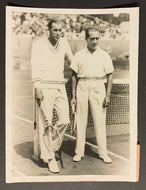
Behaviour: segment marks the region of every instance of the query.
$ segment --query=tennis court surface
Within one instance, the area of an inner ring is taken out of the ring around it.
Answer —
[[[30,76],[30,72],[26,71],[17,71],[13,71],[12,84],[12,114],[8,113],[10,118],[12,116],[12,123],[9,123],[10,127],[12,127],[12,148],[13,152],[12,157],[13,166],[12,175],[15,176],[36,176],[59,175],[129,175],[129,161],[130,157],[129,136],[129,124],[128,120],[129,112],[128,102],[125,103],[121,97],[125,98],[124,100],[128,101],[127,90],[125,91],[128,87],[122,87],[121,91],[122,93],[120,98],[117,92],[117,96],[113,98],[113,104],[117,105],[117,110],[110,111],[109,112],[112,116],[112,120],[109,113],[107,124],[107,145],[110,157],[112,158],[113,162],[112,164],[105,164],[102,160],[98,159],[98,155],[96,153],[96,149],[92,146],[87,145],[91,143],[96,146],[94,130],[91,119],[89,119],[87,130],[87,142],[85,156],[81,162],[77,163],[72,161],[72,158],[74,154],[75,146],[75,138],[70,136],[70,132],[68,132],[66,136],[62,145],[62,156],[64,167],[62,170],[59,160],[58,162],[61,172],[58,174],[54,174],[50,173],[48,169],[46,164],[41,161],[36,161],[32,158],[33,154],[33,109],[32,82]],[[122,110],[117,117],[116,114],[120,108],[119,103],[123,106]],[[114,77],[118,76],[117,72]]]

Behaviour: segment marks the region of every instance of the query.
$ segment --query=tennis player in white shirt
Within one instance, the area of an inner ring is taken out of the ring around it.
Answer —
[[[64,64],[65,56],[70,63],[73,57],[69,44],[66,39],[61,37],[62,33],[62,25],[60,20],[56,19],[52,19],[48,24],[49,32],[49,36],[45,38],[39,39],[34,42],[32,47],[31,60],[32,79],[36,90],[36,96],[37,100],[44,100],[41,102],[41,106],[44,112],[45,118],[46,126],[40,125],[39,128],[39,133],[40,149],[41,153],[40,157],[46,162],[48,163],[48,167],[51,172],[56,173],[60,172],[59,168],[55,159],[55,151],[59,149],[63,140],[64,134],[67,127],[69,123],[69,108],[68,101],[65,88],[64,69]],[[58,121],[53,127],[52,122],[52,116],[54,107],[58,117]],[[53,136],[53,131],[56,131],[55,136]]]
[[[94,124],[96,140],[97,140],[99,157],[106,163],[112,163],[111,158],[107,155],[106,128],[106,108],[110,102],[110,96],[112,85],[112,73],[114,70],[113,66],[112,61],[108,53],[103,50],[99,48],[99,39],[100,35],[99,31],[95,28],[88,28],[85,33],[87,43],[87,47],[81,50],[76,53],[72,62],[70,66],[73,71],[72,82],[72,96],[71,105],[77,104],[77,138],[75,152],[75,156],[73,157],[73,161],[80,161],[84,157],[85,145],[86,128],[88,115],[88,101],[90,102],[90,106]],[[107,92],[105,89],[103,78],[105,75],[107,78]],[[77,82],[78,79],[78,84]]]

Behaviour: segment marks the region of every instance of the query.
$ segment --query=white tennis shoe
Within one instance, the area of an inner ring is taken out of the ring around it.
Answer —
[[[53,159],[49,160],[48,164],[48,168],[50,172],[55,173],[59,173],[60,171],[56,161],[54,157]]]
[[[108,164],[112,163],[112,159],[106,154],[107,155],[99,155],[99,158],[103,160],[103,162]]]
[[[77,154],[73,157],[73,161],[77,162],[81,161],[81,159],[85,156],[79,155],[81,154]]]

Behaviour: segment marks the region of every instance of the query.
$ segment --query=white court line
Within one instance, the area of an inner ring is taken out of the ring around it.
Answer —
[[[20,82],[27,83],[33,83],[32,80],[27,80],[26,82],[26,79],[18,81],[19,80],[14,79],[13,82],[16,83],[22,83]]]
[[[107,151],[108,153],[114,156],[123,160],[127,162],[129,162],[129,160],[125,158],[110,151]],[[85,143],[90,146],[94,148],[98,149],[98,146],[95,145],[86,141]],[[76,140],[76,137],[75,137],[71,135],[65,134],[65,136],[66,136],[75,140]]]
[[[122,156],[119,155],[112,152],[113,151],[108,151],[109,154],[113,155],[113,156],[123,160],[127,162],[129,162],[131,161],[127,159]],[[33,124],[33,121],[23,118],[13,114],[10,115],[15,118],[29,123]],[[98,149],[98,146],[97,146],[86,141],[85,143],[90,146],[94,148]],[[67,134],[64,135],[74,140],[76,140],[76,136],[75,138],[74,136]]]
[[[15,98],[32,98],[34,96],[30,95],[28,96],[12,96]]]
[[[8,113],[8,114],[17,119],[24,121],[28,123],[33,124],[33,121],[20,117],[14,114],[12,114]]]

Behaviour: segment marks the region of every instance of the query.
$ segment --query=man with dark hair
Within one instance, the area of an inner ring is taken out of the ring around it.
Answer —
[[[85,32],[85,39],[88,39],[90,36],[89,32],[92,31],[97,32],[98,30],[98,32],[100,31],[96,28],[90,27],[86,29]]]
[[[94,124],[96,140],[97,140],[99,157],[106,163],[110,163],[112,162],[111,158],[107,155],[106,140],[106,123],[105,125],[106,117],[106,108],[110,102],[110,96],[112,85],[112,73],[114,70],[113,66],[112,61],[108,53],[99,48],[99,39],[100,35],[99,31],[95,28],[88,28],[85,32],[87,47],[81,50],[76,53],[70,66],[73,71],[72,82],[72,95],[71,106],[76,104],[77,108],[77,139],[75,152],[75,156],[73,157],[73,161],[80,161],[84,157],[85,145],[86,128],[88,115],[88,101],[90,102],[90,106]],[[105,93],[105,88],[103,78],[105,76],[107,76],[107,90]]]
[[[33,43],[32,50],[31,58],[32,74],[32,78],[36,92],[36,98],[40,104],[40,107],[42,111],[45,124],[41,121],[41,116],[39,119],[39,137],[41,154],[40,156],[44,161],[48,163],[49,170],[54,173],[60,172],[55,158],[55,151],[59,149],[62,143],[65,131],[69,123],[69,108],[68,101],[65,88],[64,69],[64,60],[66,56],[69,62],[71,62],[73,56],[69,45],[66,39],[61,37],[62,32],[62,28],[61,21],[57,19],[53,19],[48,23],[49,29],[49,37],[37,40]],[[53,109],[55,109],[58,117],[58,122],[54,125],[52,125],[52,115]]]
[[[51,21],[48,22],[48,28],[51,29],[52,27],[52,25],[53,23],[60,24],[63,22],[59,19],[57,18],[53,18],[49,20]]]

